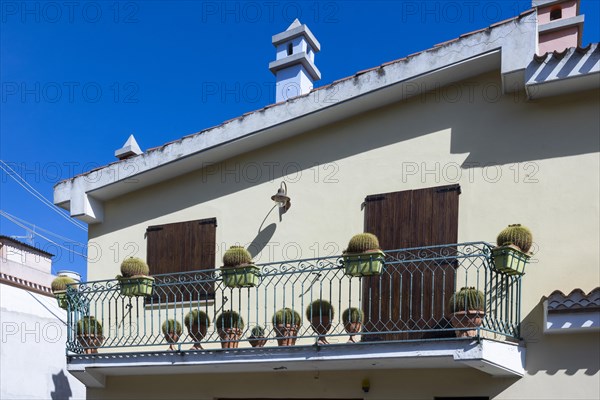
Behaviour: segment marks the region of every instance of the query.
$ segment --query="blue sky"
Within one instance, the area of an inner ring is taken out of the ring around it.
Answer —
[[[354,73],[428,48],[436,44],[514,16],[530,8],[531,0],[479,1],[168,1],[2,1],[0,32],[0,76],[1,84],[0,121],[0,158],[42,196],[52,201],[54,183],[116,160],[114,154],[132,132],[143,150],[157,146],[274,102],[273,77],[267,66],[276,57],[270,36],[284,30],[296,18],[308,25],[323,46],[315,61],[324,78],[315,85],[321,86]],[[36,225],[35,245],[56,255],[53,270],[69,269],[85,273],[85,258],[70,252],[85,253],[86,230],[66,220],[0,170],[0,209],[24,226]],[[582,0],[581,12],[586,15],[583,44],[599,41],[600,1]],[[25,236],[26,230],[3,215],[0,219],[0,234]]]

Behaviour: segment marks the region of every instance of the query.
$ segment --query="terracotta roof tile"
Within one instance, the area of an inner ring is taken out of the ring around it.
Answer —
[[[547,297],[548,313],[555,312],[591,311],[600,310],[600,287],[598,287],[586,294],[583,290],[578,288],[573,290],[567,295],[558,290],[554,291]]]

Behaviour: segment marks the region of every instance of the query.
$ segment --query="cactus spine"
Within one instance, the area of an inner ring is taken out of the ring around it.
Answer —
[[[53,293],[66,290],[68,284],[72,284],[77,282],[75,280],[67,276],[58,276],[53,280],[51,284],[51,288]]]
[[[353,236],[349,242],[348,247],[346,251],[348,253],[363,253],[372,250],[379,250],[379,243],[378,238],[374,234],[368,233],[362,233]]]
[[[519,224],[513,224],[501,231],[497,238],[497,245],[500,246],[514,245],[518,247],[522,252],[527,253],[530,249],[532,245],[532,234],[530,230],[526,227]]]
[[[233,311],[223,311],[217,318],[215,322],[216,328],[219,330],[223,330],[235,328],[242,330],[244,329],[244,322],[241,316],[237,312]]]
[[[125,259],[122,263],[120,268],[122,276],[125,278],[130,278],[134,276],[149,276],[149,268],[145,261],[139,258],[133,257]]]
[[[450,300],[449,305],[451,312],[457,312],[471,310],[485,311],[485,303],[484,294],[480,291],[473,287],[464,287],[454,294]]]
[[[279,310],[273,315],[272,320],[273,325],[277,326],[278,325],[292,325],[298,327],[302,324],[302,320],[300,314],[294,310],[288,308],[284,308]]]
[[[333,318],[335,313],[333,307],[330,302],[320,299],[314,301],[307,307],[306,312],[307,319],[325,317]]]
[[[184,320],[184,324],[189,330],[194,325],[210,327],[210,319],[207,314],[203,311],[199,310],[192,310],[186,314]]]
[[[264,338],[264,328],[260,326],[255,326],[251,331],[251,337],[254,338]]]
[[[80,336],[87,335],[91,335],[102,336],[102,324],[93,316],[83,316],[77,323],[76,335]]]
[[[252,264],[252,257],[250,253],[244,247],[240,246],[231,246],[225,253],[223,256],[223,265],[226,267],[234,267],[245,264]]]
[[[351,307],[347,309],[342,313],[342,320],[344,324],[353,323],[362,323],[364,318],[364,314],[363,314],[362,310],[359,309],[354,307]]]
[[[162,331],[165,336],[172,334],[181,335],[182,333],[182,326],[179,322],[174,320],[175,319],[167,319],[162,325]]]

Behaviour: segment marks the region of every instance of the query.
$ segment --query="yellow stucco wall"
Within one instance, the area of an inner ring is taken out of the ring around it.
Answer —
[[[363,230],[362,203],[366,195],[460,183],[459,241],[494,241],[497,233],[509,223],[523,223],[533,230],[535,256],[523,279],[522,313],[528,349],[527,378],[516,381],[496,380],[477,372],[441,371],[406,371],[383,373],[383,392],[368,398],[429,398],[433,395],[451,395],[428,387],[424,392],[417,391],[430,380],[458,376],[462,383],[449,386],[454,394],[473,382],[499,398],[562,398],[554,395],[573,389],[573,398],[599,398],[598,365],[578,365],[576,354],[585,355],[583,344],[594,346],[598,355],[598,335],[580,335],[548,338],[541,333],[540,299],[557,288],[566,293],[577,287],[587,292],[600,284],[599,267],[600,218],[598,91],[527,102],[523,94],[497,95],[501,78],[494,72],[415,99],[369,112],[203,169],[152,187],[143,189],[106,203],[104,223],[90,226],[89,280],[113,278],[118,273],[120,260],[129,255],[146,257],[144,230],[150,225],[214,217],[218,219],[217,238],[217,267],[223,251],[236,242],[246,246],[258,237],[260,228],[275,227],[266,247],[254,260],[261,262],[340,254],[352,235]],[[269,213],[273,203],[270,199],[283,179],[287,183],[293,206],[280,220],[275,212]],[[164,377],[140,388],[145,395],[158,393],[151,385],[170,387],[172,377]],[[176,381],[194,393],[203,377],[181,376]],[[123,378],[110,378],[106,397],[127,387]],[[363,393],[340,387],[340,398],[359,398]],[[229,377],[212,377],[207,385],[217,387]],[[299,394],[305,381],[314,384],[313,376],[298,377]],[[331,382],[340,384],[346,373],[330,374]],[[228,388],[227,397],[242,396],[244,391]],[[564,358],[550,355],[556,347],[564,348]],[[248,381],[267,381],[269,377],[248,377]],[[405,393],[401,381],[414,389]],[[281,386],[285,380],[266,383]],[[363,374],[349,373],[358,380]],[[577,345],[568,351],[576,337]],[[177,393],[184,398],[187,389]]]

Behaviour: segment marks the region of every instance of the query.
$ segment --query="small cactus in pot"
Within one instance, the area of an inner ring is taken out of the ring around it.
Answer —
[[[67,285],[77,283],[73,278],[63,275],[59,275],[52,281],[51,285],[51,289],[54,296],[57,300],[59,307],[64,309],[68,309]]]
[[[182,334],[182,328],[181,323],[173,319],[169,319],[162,323],[162,332],[165,339],[169,344],[169,350],[174,351],[176,350],[175,345],[179,340],[179,339]]]
[[[342,313],[342,321],[344,325],[346,332],[350,334],[349,342],[355,342],[354,335],[358,334],[362,331],[362,327],[364,319],[364,315],[363,311],[359,309],[354,307],[350,307]]]
[[[210,325],[210,319],[207,314],[203,311],[195,309],[187,313],[184,319],[184,324],[186,327],[190,336],[193,340],[194,344],[190,350],[194,350],[203,349],[200,343],[202,339],[206,336],[208,328]]]
[[[495,269],[509,275],[523,275],[526,266],[530,257],[529,251],[533,242],[532,233],[528,228],[519,224],[512,224],[500,232],[497,238],[497,247],[493,248],[491,252],[493,262],[492,264]]]
[[[284,308],[277,311],[272,317],[272,321],[277,338],[278,346],[288,346],[295,345],[299,328],[302,323],[301,315],[297,312],[289,308]]]
[[[347,249],[343,252],[343,257],[346,275],[358,277],[363,276],[380,275],[383,268],[385,255],[379,246],[379,242],[376,235],[369,233],[361,233],[353,236],[350,240]]]
[[[152,295],[154,278],[150,277],[149,267],[144,260],[136,257],[129,257],[122,261],[120,268],[121,274],[116,277],[119,281],[121,294],[129,297],[134,296],[147,296]]]
[[[259,269],[253,264],[251,255],[248,250],[241,246],[231,246],[225,253],[223,256],[223,266],[220,268],[225,286],[233,288],[252,287],[257,286],[259,279]]]
[[[454,328],[457,329],[456,333],[458,337],[471,337],[477,335],[477,329],[461,330],[457,330],[463,328],[476,328],[481,326],[485,315],[485,300],[483,292],[479,291],[474,287],[463,287],[451,297],[448,305],[451,315],[451,322]]]
[[[221,339],[221,344],[222,348],[237,348],[245,325],[243,319],[237,312],[229,310],[221,313],[216,319],[215,324],[218,334]]]
[[[101,346],[104,340],[102,325],[94,316],[84,316],[77,322],[76,333],[78,342],[84,349],[85,354],[94,354],[98,352],[97,348]]]
[[[254,347],[264,347],[267,341],[267,339],[265,336],[265,331],[263,327],[259,326],[255,326],[251,331],[251,334],[248,340],[251,346]]]
[[[318,343],[324,344],[328,344],[328,342],[325,335],[328,333],[332,325],[332,320],[335,314],[334,309],[330,302],[320,299],[312,302],[306,309],[306,318],[310,321],[312,329],[319,335],[318,339]]]

